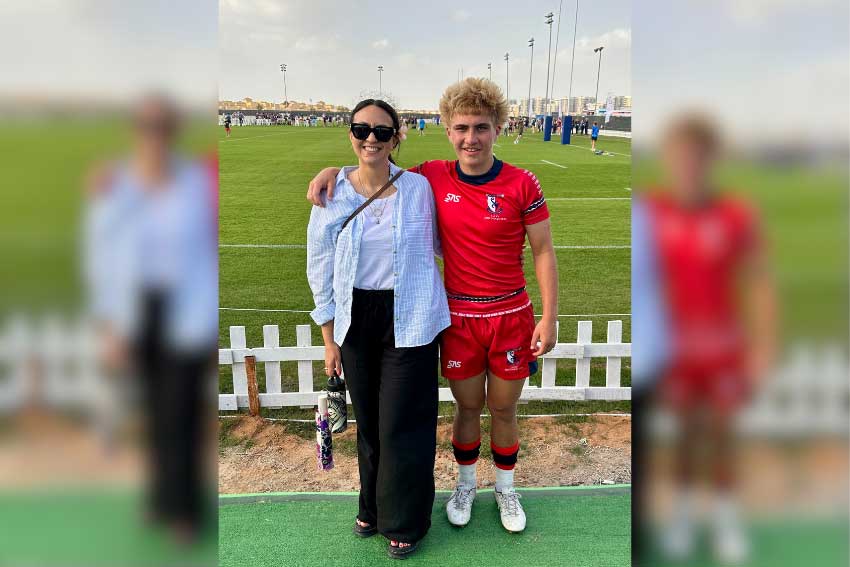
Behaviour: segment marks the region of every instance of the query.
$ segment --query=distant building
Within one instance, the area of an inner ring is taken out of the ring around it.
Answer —
[[[255,100],[249,96],[239,101],[223,100],[219,101],[219,111],[274,111],[279,112],[290,111],[335,112],[349,112],[350,110],[344,106],[332,105],[322,101],[312,104],[297,101],[279,102],[275,102]]]

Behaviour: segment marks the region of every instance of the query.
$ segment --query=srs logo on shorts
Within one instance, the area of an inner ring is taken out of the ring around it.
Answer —
[[[450,193],[448,193],[444,200],[444,202],[450,202],[459,203],[460,201],[461,196],[456,194]]]
[[[453,360],[449,360],[447,363],[447,367],[448,369],[455,368],[460,368],[462,363],[459,361]]]

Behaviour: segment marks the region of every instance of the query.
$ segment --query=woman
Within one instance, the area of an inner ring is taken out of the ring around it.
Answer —
[[[395,165],[390,153],[399,145],[400,120],[395,110],[384,101],[369,99],[360,102],[352,111],[349,137],[359,165],[342,169],[336,179],[335,198],[323,207],[313,207],[308,230],[308,280],[317,306],[310,316],[322,327],[327,375],[344,370],[357,421],[359,466],[361,489],[354,533],[366,538],[379,532],[390,540],[389,557],[402,558],[414,552],[429,528],[434,495],[434,469],[437,411],[437,335],[451,323],[444,287],[434,257],[437,240],[435,207],[430,185],[421,175],[403,171]],[[358,214],[350,216],[391,180],[392,184]]]
[[[104,364],[111,370],[133,370],[139,377],[145,418],[149,472],[145,518],[153,525],[164,525],[180,543],[194,543],[202,533],[207,486],[205,440],[209,424],[205,422],[206,392],[218,334],[217,201],[216,167],[179,157],[175,150],[180,123],[177,109],[170,100],[158,94],[148,94],[139,103],[134,114],[134,146],[131,154],[93,179],[86,221],[86,264],[93,316],[98,324]]]

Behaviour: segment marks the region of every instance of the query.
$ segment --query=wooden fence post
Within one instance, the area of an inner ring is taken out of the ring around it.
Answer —
[[[249,412],[251,416],[259,416],[260,412],[260,407],[258,387],[256,375],[256,360],[255,356],[245,356],[245,368],[247,376],[247,386],[249,402]]]

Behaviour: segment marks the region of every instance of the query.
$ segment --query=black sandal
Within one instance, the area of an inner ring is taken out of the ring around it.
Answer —
[[[353,533],[357,536],[363,538],[367,538],[377,534],[378,531],[375,525],[371,524],[368,524],[368,527],[362,526],[357,522],[363,522],[356,518],[355,524],[353,529]]]
[[[392,541],[388,546],[388,557],[395,559],[405,559],[417,550],[420,541],[416,542],[397,542],[400,543],[408,543],[407,547],[402,548],[392,545]]]

